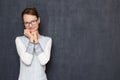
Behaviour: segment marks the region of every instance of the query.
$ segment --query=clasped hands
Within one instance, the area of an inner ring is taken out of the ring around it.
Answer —
[[[38,31],[31,31],[27,29],[24,29],[24,35],[28,37],[30,41],[30,42],[37,43],[38,43],[38,38],[40,35]]]

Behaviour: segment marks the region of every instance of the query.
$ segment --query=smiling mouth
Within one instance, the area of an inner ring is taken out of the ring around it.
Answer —
[[[31,30],[35,28],[33,27],[28,28]]]
[[[31,30],[35,28],[30,28],[30,30]]]

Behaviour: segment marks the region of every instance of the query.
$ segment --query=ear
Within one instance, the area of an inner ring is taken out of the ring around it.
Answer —
[[[38,17],[38,21],[37,19],[38,25],[40,22],[40,17]]]

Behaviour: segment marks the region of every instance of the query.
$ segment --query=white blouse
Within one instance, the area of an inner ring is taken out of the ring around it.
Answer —
[[[18,54],[20,58],[20,72],[18,80],[47,80],[46,74],[45,71],[45,66],[48,62],[50,59],[51,47],[52,43],[52,39],[49,37],[41,35],[41,37],[39,39],[37,44],[31,43],[30,43],[28,38],[24,36],[22,36],[16,37],[15,41]]]

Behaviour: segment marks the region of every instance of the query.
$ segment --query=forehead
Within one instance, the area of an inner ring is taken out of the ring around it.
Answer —
[[[29,22],[29,21],[37,19],[38,18],[34,15],[26,14],[23,15],[23,19],[25,22]]]

